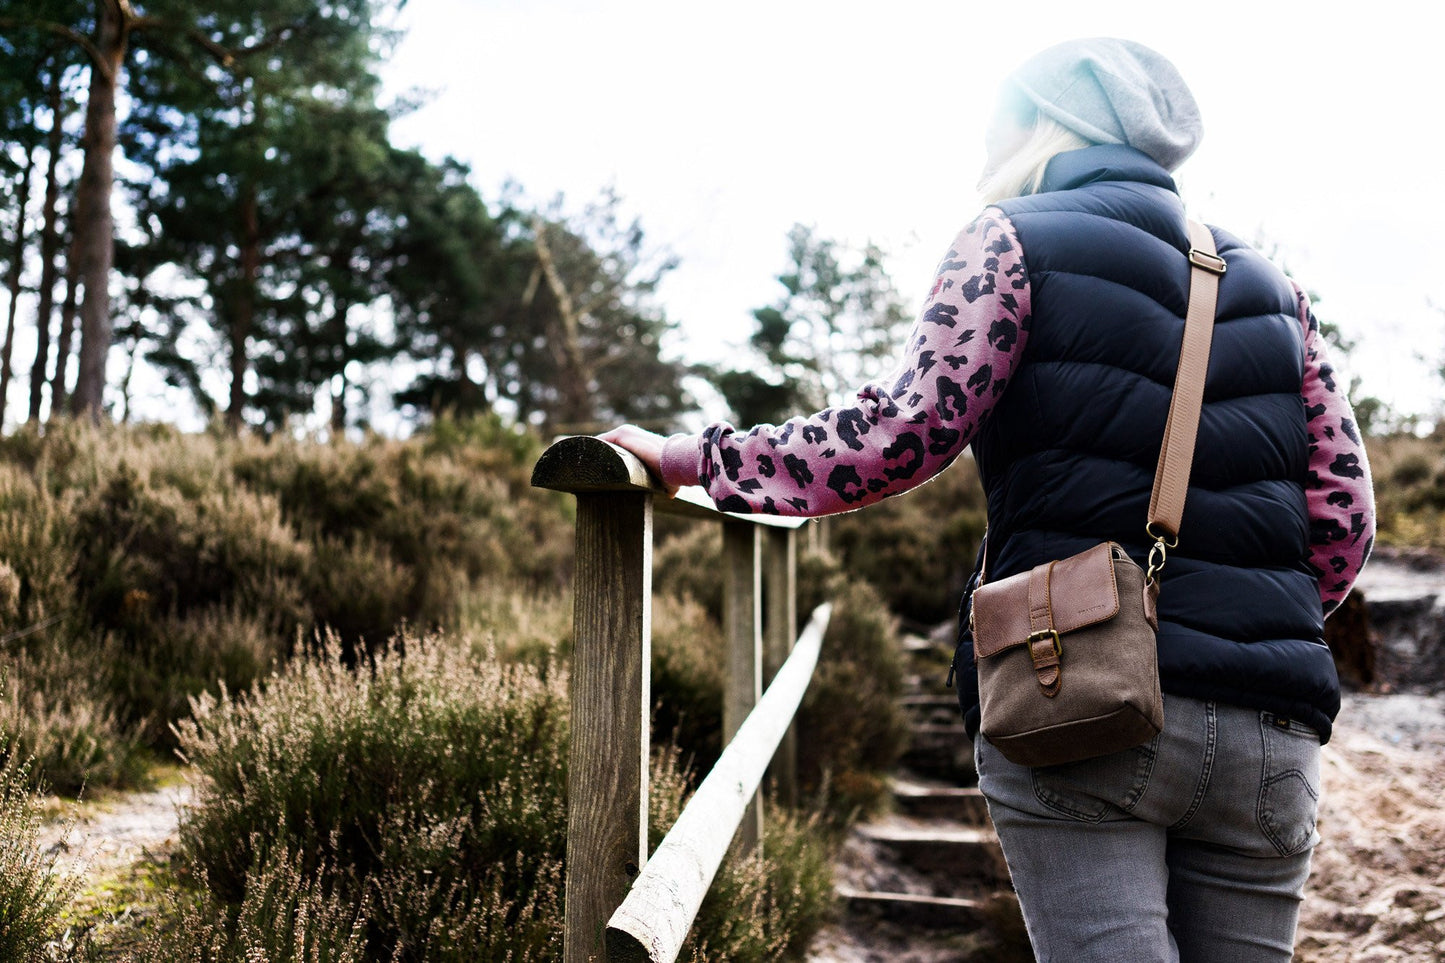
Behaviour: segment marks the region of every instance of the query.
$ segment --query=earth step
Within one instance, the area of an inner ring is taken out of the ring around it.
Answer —
[[[947,724],[933,723],[916,724],[911,727],[911,743],[902,760],[904,766],[923,775],[943,779],[955,784],[971,784],[976,782],[976,774],[973,763],[972,744],[961,722]]]
[[[937,824],[906,826],[894,822],[862,825],[856,828],[858,835],[889,854],[894,861],[920,873],[942,876],[958,881],[975,881],[994,886],[1008,886],[1009,878],[999,843],[991,830],[960,825],[945,826]]]
[[[907,709],[947,709],[956,714],[959,710],[959,704],[956,696],[952,692],[943,694],[924,692],[905,694],[898,699],[898,704]]]
[[[897,923],[921,928],[965,932],[981,928],[988,922],[983,902],[979,900],[902,893],[868,892],[839,887],[836,892],[849,914],[873,916]]]
[[[906,815],[917,818],[950,820],[973,826],[988,825],[988,815],[985,801],[978,788],[927,785],[895,777],[893,784],[893,794],[897,810]]]

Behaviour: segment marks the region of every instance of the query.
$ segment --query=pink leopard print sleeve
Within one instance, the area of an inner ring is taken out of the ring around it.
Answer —
[[[853,510],[920,485],[942,471],[963,451],[1005,387],[1023,352],[1030,318],[1029,286],[1016,233],[1003,213],[988,209],[959,234],[940,267],[929,297],[906,342],[900,366],[885,380],[861,387],[852,404],[793,419],[780,426],[760,425],[741,435],[728,423],[713,424],[699,436],[672,436],[663,450],[661,469],[668,485],[701,484],[722,511],[814,516]]]
[[[1320,595],[1326,616],[1335,610],[1347,595],[1371,552],[1375,531],[1375,512],[1372,485],[1366,453],[1347,397],[1328,359],[1326,344],[1305,292],[1295,283],[1300,319],[1305,331],[1306,370],[1302,393],[1308,421],[1310,452],[1307,499],[1311,524],[1311,550],[1309,560],[1319,582]]]

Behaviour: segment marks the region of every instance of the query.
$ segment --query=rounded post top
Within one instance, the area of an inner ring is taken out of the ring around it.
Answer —
[[[579,435],[561,438],[548,447],[534,467],[531,482],[534,487],[566,492],[627,491],[661,493],[663,487],[650,476],[642,462],[629,451],[593,436]]]

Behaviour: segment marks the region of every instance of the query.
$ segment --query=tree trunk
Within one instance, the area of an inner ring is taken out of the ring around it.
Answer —
[[[51,419],[64,412],[68,395],[68,369],[72,354],[73,334],[77,312],[80,281],[78,266],[77,246],[72,236],[67,255],[66,282],[67,291],[61,314],[61,320],[56,353],[56,365],[51,387]]]
[[[237,433],[244,423],[244,408],[246,400],[244,381],[248,365],[248,340],[254,324],[260,261],[260,237],[258,204],[254,185],[248,185],[243,194],[241,207],[242,233],[241,265],[242,271],[241,285],[235,302],[232,307],[229,329],[231,386],[226,421],[228,429]]]
[[[575,431],[588,431],[596,416],[594,401],[591,394],[592,373],[586,364],[581,343],[581,317],[560,273],[546,237],[546,224],[539,218],[533,221],[534,243],[543,274],[554,296],[561,322],[561,331],[555,331],[549,340],[559,369],[558,386],[562,396],[562,407],[555,420]]]
[[[124,0],[98,0],[96,46],[102,60],[91,65],[84,140],[84,159],[77,196],[77,210],[74,228],[80,275],[85,291],[80,313],[82,336],[78,379],[71,407],[77,416],[87,415],[97,423],[101,417],[112,323],[108,285],[114,258],[114,227],[111,199],[114,182],[114,156],[117,133],[116,88],[128,40],[129,4]]]
[[[347,330],[350,302],[343,299],[335,309],[329,322],[329,326],[332,330],[330,336],[337,352],[337,376],[341,383],[332,390],[330,426],[332,437],[337,440],[344,438],[347,418],[347,393],[348,383],[346,374],[347,360]],[[349,264],[349,258],[344,263]]]
[[[26,241],[26,221],[34,161],[35,147],[31,146],[27,151],[25,162],[19,177],[19,184],[16,196],[18,208],[9,285],[9,301],[3,345],[0,349],[0,427],[3,423],[11,372],[11,366],[16,318],[21,287]]]
[[[51,323],[54,307],[54,289],[58,275],[57,255],[59,246],[58,217],[57,213],[59,194],[58,161],[63,144],[64,104],[61,85],[62,71],[56,63],[52,68],[49,96],[52,124],[47,143],[48,160],[41,240],[41,276],[38,294],[36,357],[31,369],[28,417],[30,421],[39,421],[42,402],[42,391],[49,362]]]

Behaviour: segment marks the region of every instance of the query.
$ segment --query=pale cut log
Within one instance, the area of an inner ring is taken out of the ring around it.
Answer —
[[[607,945],[609,963],[671,963],[676,959],[750,799],[757,790],[771,756],[793,718],[812,677],[832,607],[828,602],[816,609],[788,659],[753,712],[747,718],[655,852],[608,924]]]

